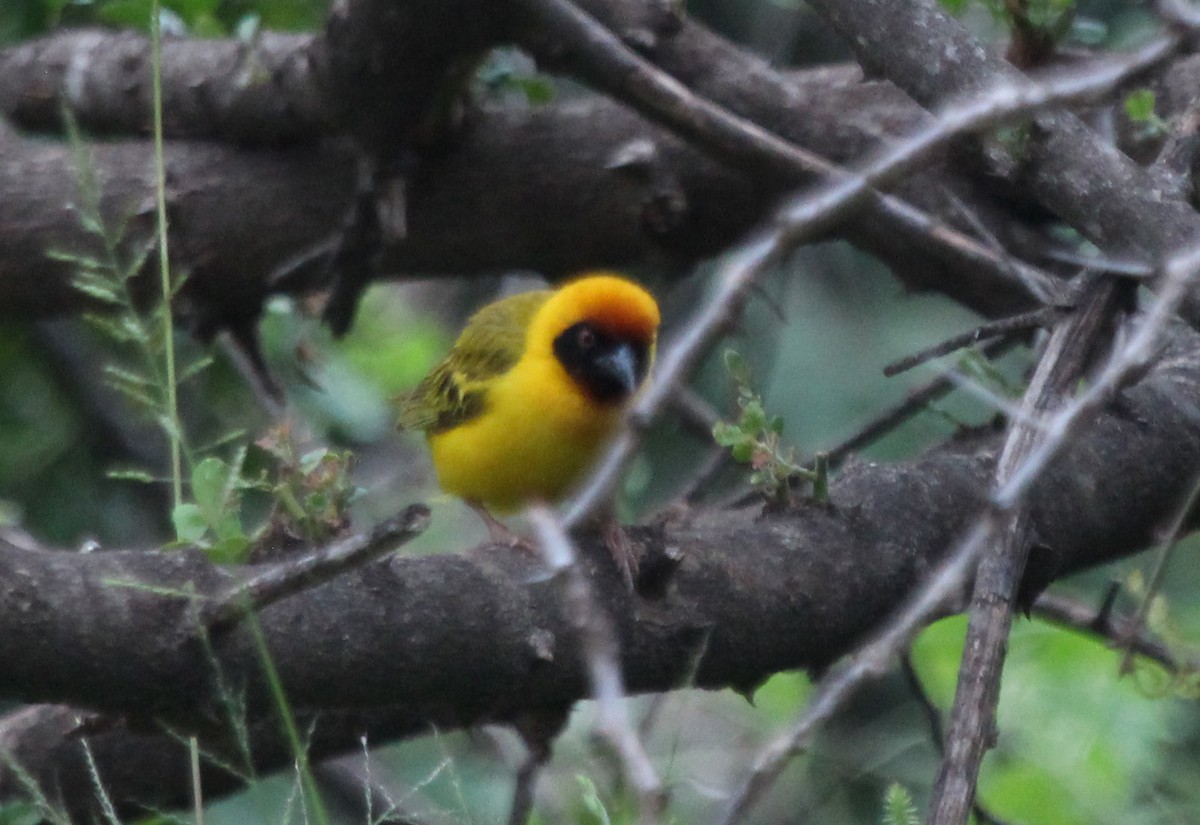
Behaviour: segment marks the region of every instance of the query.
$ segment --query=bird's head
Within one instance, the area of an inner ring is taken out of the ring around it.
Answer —
[[[559,288],[538,314],[530,331],[536,341],[548,344],[553,355],[571,378],[590,399],[601,404],[620,404],[634,393],[646,377],[653,359],[660,314],[654,298],[643,288],[615,275],[598,273],[586,275]]]

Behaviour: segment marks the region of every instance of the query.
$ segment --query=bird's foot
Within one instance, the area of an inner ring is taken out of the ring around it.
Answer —
[[[515,532],[502,522],[497,519],[481,504],[477,502],[467,501],[468,505],[476,512],[484,523],[488,530],[490,542],[495,545],[501,545],[539,556],[541,551],[533,540]]]
[[[605,543],[610,552],[629,591],[634,592],[639,570],[638,560],[627,535],[615,515],[609,515],[603,519],[603,532]]]

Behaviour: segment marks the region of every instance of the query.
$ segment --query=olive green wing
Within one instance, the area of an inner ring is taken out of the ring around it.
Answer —
[[[414,390],[400,399],[399,428],[437,433],[451,429],[473,419],[486,409],[488,383],[514,366],[524,350],[526,331],[534,315],[552,293],[546,290],[515,295],[487,305],[471,317],[447,357],[422,380]]]

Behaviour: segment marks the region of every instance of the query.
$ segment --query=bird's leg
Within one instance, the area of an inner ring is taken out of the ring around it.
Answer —
[[[468,500],[466,504],[481,518],[488,530],[490,541],[494,544],[503,545],[536,553],[537,549],[530,540],[514,532],[491,514],[483,504],[477,501]]]

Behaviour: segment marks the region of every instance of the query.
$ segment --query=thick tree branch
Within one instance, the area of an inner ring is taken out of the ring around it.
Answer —
[[[224,139],[240,143],[270,144],[310,140],[333,126],[313,74],[310,36],[260,32],[251,41],[168,39],[163,43],[162,71],[164,132],[175,137]],[[67,29],[0,51],[0,112],[24,129],[61,132],[63,107],[90,131],[125,136],[147,135],[150,131],[151,93],[150,43],[145,36],[131,32]]]
[[[737,177],[645,127],[611,129],[607,109],[598,105],[584,129],[560,128],[552,117],[534,119],[561,140],[512,133],[488,114],[466,133],[467,151],[429,159],[410,206],[414,212],[404,250],[390,250],[386,270],[416,272],[535,268],[551,273],[666,256],[687,261],[713,252],[749,226],[775,192],[756,190]],[[859,156],[883,135],[919,121],[923,114],[883,84],[847,85],[844,75],[818,71],[801,80],[784,76],[665,6],[660,8],[626,0],[590,0],[582,6],[698,94],[836,163]],[[204,60],[201,47],[179,43],[170,47],[194,81],[168,93],[168,119],[183,134],[214,134],[212,124],[238,120],[246,110],[272,111],[253,103],[263,94],[256,84],[275,88],[271,101],[285,110],[275,128],[251,118],[242,126],[220,127],[219,134],[241,137],[261,128],[260,141],[309,138],[329,127],[344,104],[326,105],[324,96],[304,86],[326,84],[325,74],[354,78],[354,67],[326,67],[325,42],[264,38],[253,44],[209,43],[215,54],[235,55],[244,66],[263,63],[263,73],[247,75]],[[118,73],[144,65],[144,49],[123,35],[110,50],[100,34],[89,31],[6,52],[2,101],[33,126],[52,120],[47,89],[121,89],[121,82],[85,82],[91,70]],[[847,235],[888,260],[915,285],[936,284],[954,297],[991,314],[1013,310],[1023,303],[1020,293],[974,277],[980,264],[932,232],[918,239],[881,229],[876,211],[869,210],[846,227]],[[206,297],[233,295],[243,304],[264,294],[263,275],[306,251],[292,243],[242,266],[224,244],[237,233],[191,237],[185,248],[204,251],[203,261],[181,261]],[[1143,230],[1160,239],[1176,236],[1186,216],[1164,224],[1137,207],[1123,208],[1130,187],[1142,191],[1151,180],[1134,174],[1117,188],[1110,158],[1081,157],[1077,147],[1055,144],[1094,183],[1122,191],[1121,198],[1099,198],[1111,212],[1093,215],[1090,226],[1111,237]],[[307,225],[304,238],[332,238],[346,204],[354,170],[341,167],[333,188],[301,182],[271,210]],[[901,194],[951,221],[956,213],[946,196],[947,189],[972,202],[971,210],[997,218],[998,212],[971,184],[942,170],[910,185]],[[100,127],[138,128],[147,121],[115,93],[72,96],[78,111]],[[466,56],[486,41],[512,38],[508,20],[472,14],[470,31],[454,42]],[[429,42],[428,23],[418,16],[390,22],[388,54]],[[635,176],[617,174],[607,167],[636,141],[646,138],[657,151]],[[527,192],[531,181],[544,189],[538,199],[499,197],[480,181],[511,180],[513,175]],[[363,125],[364,134],[411,133],[416,125]],[[52,287],[47,311],[62,311],[70,291]],[[358,16],[369,20],[381,10],[366,1],[353,6]],[[272,222],[268,219],[250,227],[257,238],[272,236]],[[564,239],[561,247],[544,249],[521,239]],[[236,191],[240,163],[210,165],[209,171],[228,168]],[[1084,198],[1074,189],[1059,196],[1082,210]],[[601,194],[580,214],[580,190]],[[571,230],[589,227],[582,243],[555,216],[568,216]],[[351,21],[354,39],[381,34]],[[514,147],[537,147],[525,159],[509,157]],[[324,275],[320,260],[306,271],[312,283]],[[316,191],[336,193],[315,204],[303,195]],[[10,311],[28,312],[29,306],[7,300]],[[537,174],[530,159],[545,163],[548,174]],[[109,51],[126,56],[124,63],[105,60]],[[439,51],[442,72],[455,61]],[[384,75],[403,74],[403,58]],[[386,85],[375,74],[365,88]],[[316,157],[316,174],[328,172]],[[20,89],[39,90],[23,98]]]
[[[1137,166],[1073,115],[1062,111],[1043,114],[1034,119],[1017,168],[1004,169],[1016,184],[1108,252],[1152,258],[1183,247],[1200,238],[1200,217],[1188,202],[1152,172]],[[817,0],[812,4],[834,25],[856,52],[862,65],[881,72],[925,107],[934,107],[958,97],[1019,79],[1022,73],[991,51],[932,0],[890,0],[880,3],[857,0]],[[1200,299],[1190,296],[1183,309],[1189,318],[1200,318]],[[1181,41],[1175,36],[1163,35],[1172,47]]]
[[[408,239],[384,251],[383,266],[388,273],[441,274],[529,268],[556,275],[599,264],[616,265],[650,261],[687,262],[716,253],[752,226],[770,202],[764,192],[618,105],[595,99],[524,110],[477,110],[454,153],[424,162],[409,184]],[[333,238],[354,188],[356,162],[352,152],[333,144],[281,150],[253,150],[179,141],[167,143],[167,163],[173,256],[188,273],[192,298],[208,312],[235,317],[255,311],[268,290],[321,286],[325,273],[321,244]],[[92,242],[67,204],[76,201],[77,177],[67,148],[0,132],[0,312],[13,318],[77,311],[83,298],[70,287],[70,265],[46,256],[46,249],[87,250]],[[149,147],[134,141],[92,147],[93,162],[104,188],[106,210],[114,224],[132,214],[131,239],[143,238],[150,219],[143,211],[152,188]],[[986,314],[1002,313],[1026,300],[1021,289],[997,281],[989,269],[939,270],[933,243],[928,250],[906,250],[902,273],[918,276],[912,285],[940,287]],[[856,240],[886,256],[896,238],[869,223],[870,214],[848,227]],[[650,147],[651,155],[640,169],[612,168],[625,151],[638,145]],[[287,284],[273,281],[274,274],[288,270]]]
[[[410,185],[409,234],[402,249],[392,249],[383,263],[387,271],[465,272],[516,267],[559,273],[590,266],[666,257],[687,261],[713,253],[746,229],[781,190],[781,181],[757,188],[623,111],[599,105],[585,112],[563,105],[561,113],[487,113],[471,116],[453,151],[427,156]],[[843,78],[829,88],[830,71],[787,79],[686,20],[677,33],[662,34],[655,56],[717,101],[777,127],[784,137],[815,142],[811,148],[838,161],[879,140],[878,123],[897,129],[922,117],[917,109],[884,88],[847,86]],[[981,259],[934,232],[903,239],[878,224],[872,210],[849,233],[925,285],[940,279],[951,293],[990,311],[1007,311],[1023,301],[1020,290],[971,281]],[[175,224],[181,263],[204,298],[232,295],[247,314],[254,297],[264,294],[266,274],[306,251],[282,237],[274,252],[242,263],[236,231],[201,234],[208,224]],[[336,185],[298,180],[270,209],[310,238],[333,238],[353,187],[353,159],[344,155],[337,170],[327,168],[328,155],[311,158],[314,176],[337,174]],[[87,31],[74,37],[59,34],[47,47],[17,46],[9,56],[11,84],[67,82],[69,71],[114,70],[93,58],[106,52],[102,34]],[[192,50],[175,43],[175,54],[200,75],[168,98],[168,122],[182,134],[204,134],[205,108],[187,105],[189,89],[211,90],[210,105],[231,101],[216,121],[238,118],[239,76],[217,73]],[[207,154],[205,186],[217,201],[240,205],[257,155],[236,157],[230,164]],[[633,22],[648,14],[641,4],[597,4],[608,23],[626,34],[658,27]],[[217,203],[220,214],[238,216],[247,233],[260,239],[276,237],[271,217]],[[128,178],[132,157],[103,176],[120,199],[140,202],[143,188]],[[76,114],[102,128],[120,115],[113,96],[99,96]],[[334,117],[316,106],[288,106],[308,113],[300,120],[315,127]],[[639,164],[611,169],[636,144],[652,150]],[[193,188],[180,145],[174,176],[183,192]],[[60,311],[69,305],[70,290],[57,289],[42,311]],[[924,201],[943,203],[942,184],[929,179]],[[402,52],[404,40],[429,36],[417,26],[388,48]],[[271,51],[271,67],[305,65]],[[322,258],[307,269],[310,284],[324,275]],[[9,311],[27,313],[40,307],[7,300]],[[67,273],[40,265],[32,266],[62,283]],[[852,111],[865,115],[840,129],[832,126]],[[297,54],[314,53],[318,45],[294,41]],[[284,124],[294,137],[309,135],[308,126]],[[228,193],[219,192],[217,171],[228,171]],[[133,44],[123,35],[112,48],[125,55]],[[203,250],[202,260],[183,260],[185,250]],[[50,81],[36,78],[44,54]],[[12,185],[12,196],[38,189]],[[10,201],[14,209],[28,213],[30,204]],[[144,67],[143,52],[126,60]],[[227,304],[216,307],[218,314],[238,311]],[[539,199],[525,197],[531,187],[539,189]],[[45,118],[28,114],[27,121],[39,125]],[[579,191],[594,193],[581,205]],[[952,276],[939,262],[959,268]],[[587,226],[592,238],[576,235]],[[274,82],[257,74],[252,82]],[[57,182],[51,191],[71,190]],[[506,128],[515,118],[523,128]],[[145,111],[132,120],[146,122]]]
[[[877,623],[920,581],[973,518],[991,480],[995,435],[964,442],[903,466],[853,465],[832,485],[833,508],[810,506],[760,519],[757,512],[697,514],[684,522],[634,530],[645,569],[660,569],[639,598],[630,599],[600,542],[588,542],[584,559],[597,594],[616,621],[629,691],[668,690],[686,675],[698,686],[748,689],[776,670],[828,664]],[[508,718],[522,711],[560,708],[588,693],[579,641],[554,584],[541,578],[537,564],[522,555],[493,549],[475,557],[390,558],[268,607],[259,618],[291,700],[300,708],[345,708],[328,716],[314,755],[357,747],[357,734],[370,728],[372,740],[422,732],[432,719],[441,727]],[[179,727],[209,731],[210,748],[221,753],[223,700],[214,665],[197,626],[199,602],[256,570],[213,569],[199,554],[102,552],[85,555],[26,551],[4,546],[0,557],[0,695],[34,701],[64,701],[128,716],[137,730],[152,713]],[[1100,416],[1047,470],[1031,497],[1033,526],[1046,548],[1035,556],[1024,584],[1032,592],[1056,577],[1150,544],[1200,458],[1200,425],[1192,412],[1200,396],[1200,352],[1190,344],[1122,395],[1119,410]],[[50,788],[72,747],[62,728],[48,741],[27,714],[0,727],[0,749],[15,754]],[[245,692],[252,717],[269,709],[256,650],[247,630],[238,629],[210,641],[224,684]],[[265,771],[290,759],[267,725],[259,769]],[[186,798],[157,770],[164,783],[151,800],[167,806]],[[125,757],[128,732],[110,731],[104,753]],[[19,782],[8,772],[0,780],[3,796],[20,793]],[[170,766],[142,733],[137,746]],[[386,715],[361,716],[369,706],[392,707]],[[106,777],[119,777],[127,767],[104,765]]]

